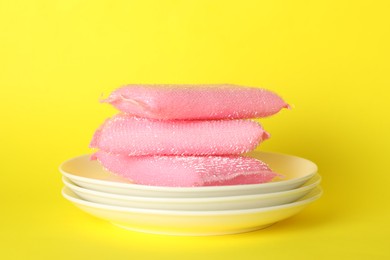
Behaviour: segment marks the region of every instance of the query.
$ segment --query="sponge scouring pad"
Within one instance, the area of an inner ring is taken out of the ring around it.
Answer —
[[[218,85],[128,85],[113,91],[107,99],[102,101],[111,104],[121,111],[135,116],[154,119],[173,120],[199,120],[222,119],[234,119],[266,117],[277,113],[283,108],[288,108],[289,106],[280,96],[268,90],[227,84],[220,84]]]
[[[156,186],[183,187],[205,186],[253,184],[269,182],[278,175],[272,171],[264,162],[253,158],[241,156],[142,156],[129,156],[121,154],[112,154],[101,151],[97,151],[92,157],[92,159],[98,160],[104,168],[112,173],[128,179],[137,184]]]
[[[238,120],[184,121],[165,121],[151,120],[143,118],[137,118],[123,114],[119,114],[108,120],[96,131],[90,145],[91,148],[97,148],[107,152],[123,154],[135,156],[148,155],[216,155],[239,154],[253,150],[261,142],[269,138],[269,134],[256,122],[244,119]]]

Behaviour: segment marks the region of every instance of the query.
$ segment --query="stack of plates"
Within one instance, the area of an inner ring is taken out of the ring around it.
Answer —
[[[64,162],[60,167],[65,186],[62,192],[63,196],[81,209],[95,216],[106,220],[118,226],[132,230],[153,233],[177,235],[219,235],[246,232],[263,228],[294,215],[321,196],[322,191],[319,185],[321,178],[317,171],[317,166],[311,161],[293,156],[273,153],[259,152],[254,152],[249,155],[266,162],[274,171],[286,176],[273,182],[260,184],[200,187],[162,187],[133,184],[126,180],[104,171],[99,163],[90,160],[88,155],[77,157]]]

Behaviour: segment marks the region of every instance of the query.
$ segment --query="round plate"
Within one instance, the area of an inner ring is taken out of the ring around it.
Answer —
[[[318,173],[301,187],[291,190],[279,192],[263,194],[247,195],[222,197],[198,198],[157,198],[122,195],[91,190],[80,187],[74,184],[67,178],[63,177],[64,184],[82,199],[96,203],[134,208],[153,209],[178,210],[196,210],[200,211],[221,210],[231,210],[255,208],[275,206],[290,203],[304,196],[317,186],[319,185],[321,178]]]
[[[283,220],[296,214],[310,203],[318,199],[322,193],[322,189],[317,187],[304,197],[295,202],[278,206],[238,210],[212,211],[181,211],[144,209],[113,206],[85,201],[72,192],[69,188],[65,187],[62,192],[63,196],[84,211],[99,218],[112,222],[114,224],[127,229],[144,232],[173,235],[194,235],[198,236],[207,235],[220,235],[246,232],[261,229],[279,221]]]
[[[276,172],[285,176],[284,179],[267,183],[242,185],[220,186],[196,187],[170,187],[150,186],[134,184],[127,180],[105,171],[97,161],[90,161],[89,155],[85,155],[73,158],[60,165],[60,171],[63,175],[79,186],[84,188],[93,190],[126,195],[149,197],[209,197],[260,194],[290,190],[300,186],[315,175],[317,171],[317,166],[309,160],[294,156],[267,152],[253,152],[247,155],[260,159],[266,163]]]

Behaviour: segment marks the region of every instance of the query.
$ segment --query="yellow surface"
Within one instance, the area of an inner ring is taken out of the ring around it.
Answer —
[[[389,1],[343,1],[337,0],[319,1],[289,0],[259,1],[97,1],[81,0],[13,1],[0,0],[0,66],[1,110],[0,145],[1,170],[0,259],[264,259],[375,259],[390,259],[389,162],[389,33]],[[262,231],[239,235],[216,237],[169,237],[135,233],[123,230],[83,213],[60,196],[61,182],[57,167],[64,159],[90,152],[88,145],[95,128],[115,110],[99,103],[100,96],[125,83],[218,83],[222,82],[266,87],[279,93],[296,108],[261,121],[272,136],[260,149],[297,155],[316,161],[323,177],[324,197],[296,216]]]

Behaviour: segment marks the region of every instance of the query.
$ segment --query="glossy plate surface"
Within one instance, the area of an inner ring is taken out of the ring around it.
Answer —
[[[274,171],[284,175],[285,179],[279,179],[270,183],[243,185],[221,186],[197,187],[170,187],[150,186],[134,184],[127,180],[114,175],[104,170],[98,162],[89,160],[89,155],[80,156],[73,158],[60,165],[60,171],[63,175],[79,186],[87,189],[111,193],[135,196],[150,197],[180,197],[182,198],[199,197],[233,196],[240,195],[261,194],[275,192],[284,191],[296,188],[303,184],[317,173],[317,165],[306,159],[290,155],[265,152],[253,152],[248,155],[259,159],[267,163]]]
[[[319,185],[321,178],[319,174],[317,174],[300,187],[295,189],[279,192],[263,194],[245,195],[237,196],[217,197],[183,198],[158,198],[133,196],[110,193],[86,189],[78,186],[65,177],[62,178],[65,185],[81,198],[88,201],[103,204],[135,208],[152,209],[179,210],[197,210],[201,211],[220,210],[229,210],[244,209],[275,206],[290,203],[302,197]]]
[[[195,211],[161,210],[144,209],[113,206],[85,201],[72,192],[69,188],[65,187],[62,192],[64,197],[86,212],[99,218],[104,219],[116,225],[130,230],[151,233],[173,235],[188,235],[195,236],[218,235],[240,233],[262,229],[296,214],[321,196],[322,192],[321,188],[317,187],[304,197],[295,202],[278,206],[238,210],[208,211]]]

